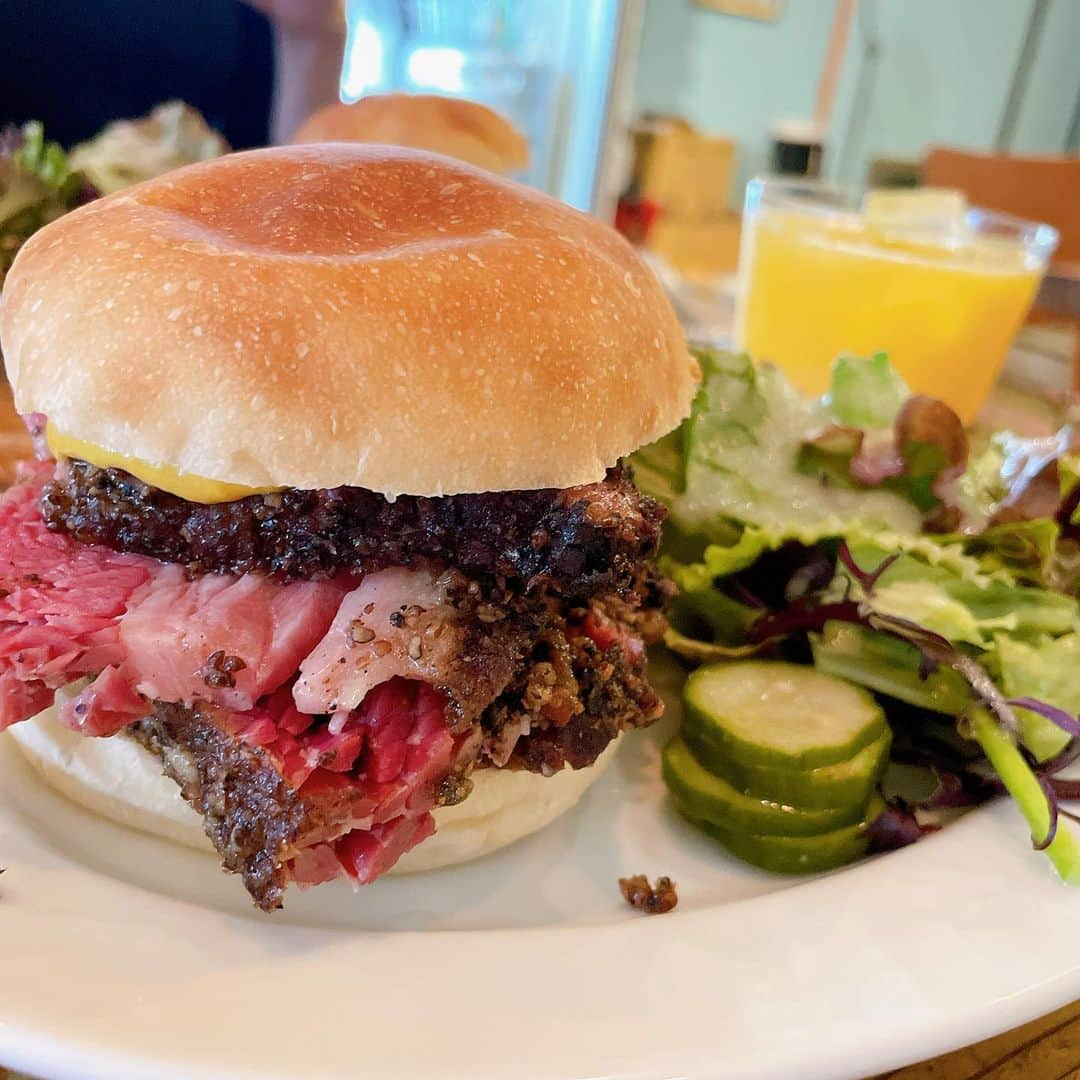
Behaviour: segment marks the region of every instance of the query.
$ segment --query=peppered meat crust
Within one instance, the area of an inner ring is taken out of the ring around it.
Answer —
[[[648,683],[643,670],[628,663],[621,651],[616,646],[602,654],[591,645],[596,655],[589,665],[579,670],[579,699],[585,708],[562,726],[546,726],[519,739],[510,761],[511,766],[550,776],[565,767],[580,769],[592,765],[613,739],[623,731],[649,725],[663,713],[663,704]]]
[[[121,470],[100,468],[70,459],[43,490],[42,511],[49,528],[71,534],[75,539],[187,566],[192,573],[262,571],[285,580],[318,578],[346,570],[366,572],[432,561],[514,589],[551,591],[567,597],[587,597],[602,591],[626,590],[657,549],[664,509],[635,489],[629,468],[616,465],[600,483],[565,489],[467,494],[433,498],[402,496],[392,502],[366,489],[287,490],[214,505],[192,503],[144,483]]]
[[[285,781],[265,752],[223,729],[210,706],[153,702],[154,713],[127,727],[124,731],[160,759],[164,773],[177,783],[185,800],[203,817],[205,830],[227,870],[239,874],[257,906],[266,912],[279,908],[289,880],[288,861],[300,849],[339,835],[351,801],[348,788],[308,797]],[[504,761],[509,767],[550,774],[564,767],[583,768],[591,765],[621,730],[650,723],[663,709],[644,677],[643,664],[629,661],[617,646],[603,651],[582,637],[567,640],[559,629],[538,642],[525,670],[478,719],[484,736],[475,765],[493,766],[492,753],[507,733]],[[460,784],[465,781],[468,764],[446,789],[445,803],[455,801]],[[551,662],[555,651],[561,652],[567,663]]]
[[[566,637],[561,630],[551,630],[536,643],[531,661],[485,713],[482,722],[487,732],[483,750],[490,764],[540,773],[549,776],[566,767],[577,769],[589,767],[621,732],[649,725],[663,713],[663,704],[646,680],[643,662],[632,662],[618,645],[602,650],[586,636]]]
[[[177,783],[185,800],[203,817],[205,832],[220,855],[225,869],[240,875],[257,906],[267,912],[279,907],[287,882],[286,853],[301,842],[305,833],[316,833],[336,808],[303,799],[274,768],[266,754],[222,730],[214,721],[212,711],[156,701],[154,714],[127,727],[124,732],[160,758],[164,773]]]
[[[620,731],[645,725],[660,715],[663,707],[647,683],[641,642],[655,641],[663,631],[662,604],[670,588],[654,567],[663,510],[636,490],[629,469],[618,465],[600,483],[568,489],[389,500],[365,489],[288,490],[217,505],[194,504],[145,484],[126,473],[73,460],[62,463],[42,494],[42,513],[49,526],[76,539],[187,566],[190,574],[262,572],[283,580],[312,579],[345,572],[370,573],[389,566],[433,566],[453,571],[449,602],[457,611],[461,638],[439,681],[450,730],[470,748],[444,784],[443,801],[466,795],[472,767],[507,767],[544,773],[590,766]],[[290,878],[289,861],[305,848],[337,838],[350,822],[350,786],[313,796],[288,784],[267,753],[230,733],[213,707],[153,702],[153,713],[126,730],[152,752],[198,814],[226,869],[239,874],[259,908],[278,908]],[[207,685],[229,685],[239,660],[225,651],[206,659]]]

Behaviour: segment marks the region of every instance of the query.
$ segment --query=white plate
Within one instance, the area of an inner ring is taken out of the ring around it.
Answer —
[[[628,739],[616,763],[575,811],[539,835],[468,867],[382,882],[355,895],[344,885],[288,896],[286,910],[270,918],[252,911],[238,882],[219,873],[213,860],[95,819],[40,786],[8,738],[0,743],[0,949],[0,1063],[50,1077],[412,1077],[679,1076],[840,1080],[897,1067],[1019,1024],[1080,996],[1080,893],[1064,888],[1030,847],[1021,819],[1007,803],[984,809],[914,847],[808,882],[770,877],[736,863],[677,819],[665,804],[657,765],[662,729]],[[616,878],[634,872],[672,875],[679,884],[680,905],[673,914],[648,919],[629,910],[619,897]]]

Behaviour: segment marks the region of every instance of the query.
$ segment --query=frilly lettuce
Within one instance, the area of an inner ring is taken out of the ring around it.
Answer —
[[[839,357],[834,366],[829,393],[826,400],[827,406],[838,423],[865,430],[890,427],[911,394],[904,381],[892,367],[885,353],[879,353],[868,360],[847,356]]]
[[[1058,783],[1054,772],[1076,748],[1067,729],[1076,727],[1080,633],[1075,587],[1080,569],[1067,564],[1077,552],[1079,458],[1070,430],[1036,441],[1002,433],[969,461],[967,436],[952,411],[928,398],[913,398],[882,356],[838,361],[829,396],[816,402],[802,398],[777,369],[728,353],[702,353],[704,381],[689,418],[679,430],[635,456],[639,485],[670,507],[662,565],[681,591],[673,607],[668,644],[690,662],[708,662],[773,648],[804,658],[809,644],[815,665],[907,705],[961,719],[979,762],[1002,762],[1002,775],[1064,878],[1080,878],[1080,849],[1064,831],[1056,836]],[[987,791],[977,772],[962,781]]]
[[[955,538],[960,542],[965,553],[975,559],[983,571],[990,574],[1000,571],[1021,583],[1048,586],[1070,592],[1065,586],[1065,579],[1058,561],[1061,532],[1057,522],[1050,518],[1040,518],[1030,521],[1020,521],[989,526],[980,533]]]
[[[803,398],[776,368],[766,365],[757,368],[747,357],[724,353],[703,354],[703,386],[683,433],[683,489],[671,502],[672,518],[684,533],[709,533],[719,519],[757,526],[770,537],[796,537],[805,543],[842,533],[856,522],[869,529],[918,532],[920,512],[905,499],[886,491],[856,491],[823,484],[819,476],[799,470],[804,442],[834,420],[825,405]]]
[[[1080,634],[1073,632],[1055,639],[1047,638],[1035,641],[1022,641],[1005,634],[996,635],[993,646],[993,657],[1004,693],[1010,698],[1035,698],[1075,715],[1080,714]],[[1024,742],[1039,761],[1051,758],[1062,751],[1069,742],[1069,735],[1038,714],[1024,709],[1017,709],[1024,728]]]
[[[186,164],[227,153],[229,145],[207,125],[198,111],[176,100],[157,107],[149,116],[135,121],[116,121],[98,135],[67,153],[59,144],[46,140],[40,122],[0,128],[0,286],[21,244],[40,228],[88,200]]]
[[[72,166],[84,172],[103,193],[108,194],[184,165],[213,158],[228,152],[229,146],[219,134],[207,125],[200,111],[180,101],[170,101],[156,107],[148,116],[135,120],[121,120],[111,123],[92,139],[78,145],[71,152]]]
[[[37,230],[97,194],[81,174],[71,168],[66,154],[59,144],[45,140],[41,123],[30,122],[20,128],[12,126],[0,129],[0,286],[20,246]]]
[[[901,554],[878,579],[872,592],[875,609],[909,619],[953,641],[988,649],[996,631],[1005,631],[1024,639],[1067,633],[1073,628],[1077,618],[1077,600],[1050,590],[1020,585],[1000,571],[989,576],[972,568],[973,559],[961,558],[931,562],[913,554]],[[890,548],[867,542],[849,544],[853,558],[861,566],[878,566],[894,551]]]

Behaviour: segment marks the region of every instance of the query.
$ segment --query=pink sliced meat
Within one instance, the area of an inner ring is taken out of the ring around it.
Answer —
[[[454,758],[454,740],[446,726],[443,697],[426,684],[398,679],[376,687],[360,709],[360,723],[368,729],[367,749],[359,767],[359,776],[377,802],[376,822],[384,822],[408,809],[414,813],[429,810],[434,803],[433,785],[450,771]]]
[[[433,685],[462,645],[463,627],[447,596],[447,583],[426,571],[394,568],[366,576],[282,584],[261,575],[208,575],[192,580],[178,567],[80,542],[45,528],[38,505],[41,486],[53,467],[47,462],[30,468],[22,482],[0,497],[0,729],[33,715],[51,703],[55,689],[89,675],[88,684],[60,707],[60,721],[85,735],[107,736],[155,712],[154,701],[211,710],[224,735],[252,747],[306,804],[328,808],[290,857],[292,878],[305,885],[344,875],[360,883],[370,882],[435,830],[433,810],[440,785],[450,773],[472,766],[483,735],[478,726],[455,738],[446,724],[446,699]]]
[[[335,735],[325,727],[293,736],[281,732],[277,741],[264,747],[302,797],[313,803],[336,802],[347,794],[349,811],[334,815],[335,831],[324,836],[308,837],[303,848],[295,854],[290,863],[291,878],[305,887],[344,876],[363,885],[389,869],[400,856],[435,831],[433,810],[438,785],[451,771],[473,758],[476,747],[472,734],[454,740],[446,726],[444,697],[425,684],[397,678],[376,687],[344,729]],[[286,758],[296,751],[309,771],[306,776],[289,769]],[[244,723],[238,715],[231,722]]]
[[[335,733],[323,724],[294,735],[282,729],[262,706],[245,713],[228,714],[223,722],[230,732],[268,752],[282,776],[303,795],[316,797],[351,787],[358,820],[367,824],[384,822],[408,810],[416,814],[434,806],[434,786],[456,767],[466,751],[471,761],[475,747],[460,745],[473,734],[455,740],[446,726],[444,697],[426,684],[397,678],[374,689],[342,730]]]
[[[368,832],[353,831],[335,842],[335,852],[347,875],[361,885],[369,883],[387,871],[407,852],[434,833],[436,828],[433,816],[428,812],[415,817],[402,816],[391,821],[374,827]]]
[[[113,735],[127,725],[147,715],[150,710],[148,703],[132,687],[129,681],[113,666],[108,666],[75,697],[64,702],[58,712],[58,719],[64,726],[89,736],[106,736]]]
[[[123,660],[118,621],[134,598],[142,593],[159,565],[150,559],[80,544],[64,535],[52,533],[45,526],[38,508],[39,488],[51,471],[51,463],[28,468],[25,479],[0,497],[0,729],[30,717],[51,703],[51,691],[80,677],[98,672]]]
[[[260,575],[209,575],[189,581],[179,566],[162,566],[149,590],[120,620],[120,640],[125,656],[125,671],[138,691],[148,698],[188,704],[199,698],[239,711],[251,709],[259,698],[277,689],[294,674],[302,661],[325,633],[349,587],[333,581],[297,582],[285,586]],[[216,682],[212,671],[207,675],[206,664],[215,653],[241,660],[239,668]]]
[[[19,722],[37,714],[53,703],[54,691],[39,681],[22,681],[9,671],[2,671],[0,675],[0,732],[15,723]]]
[[[401,857],[436,831],[435,817],[427,813],[416,817],[400,817],[366,831],[355,830],[335,841],[319,844],[298,854],[291,864],[292,880],[303,889],[316,886],[341,877],[350,878],[358,885],[368,884],[392,868]]]
[[[291,880],[303,889],[323,884],[346,875],[345,867],[338,858],[332,842],[323,842],[301,850],[292,860],[289,865]]]
[[[87,710],[81,718],[68,708],[63,718],[88,734],[109,734],[146,712],[134,704],[134,696],[187,703],[200,699],[243,711],[293,677],[301,661],[326,632],[353,581],[300,582],[284,586],[259,575],[217,575],[187,581],[183,569],[99,546],[85,545],[46,528],[37,505],[41,486],[51,471],[51,462],[30,467],[27,478],[0,497],[0,630],[0,728],[34,714],[48,697],[40,687],[55,689],[80,677],[116,669],[82,697]],[[221,678],[206,672],[207,662],[218,652],[237,669]],[[117,673],[128,681],[127,693],[122,695]],[[17,682],[31,688],[16,691]]]
[[[293,690],[297,708],[306,713],[347,713],[357,707],[373,688],[398,676],[436,684],[447,669],[447,660],[461,644],[455,611],[447,602],[446,585],[429,571],[391,568],[367,576],[343,600],[324,637],[300,664],[300,675]],[[414,613],[409,625],[395,625],[391,617],[409,611]]]

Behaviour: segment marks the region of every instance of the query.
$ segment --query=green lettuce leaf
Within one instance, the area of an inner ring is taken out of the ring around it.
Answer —
[[[858,684],[918,707],[949,716],[961,715],[972,706],[971,688],[956,671],[944,666],[924,678],[920,671],[920,654],[914,646],[892,637],[850,624],[834,622],[827,623],[821,635],[811,635],[811,647],[815,666],[822,671]]]
[[[714,642],[707,642],[681,633],[673,627],[669,626],[664,635],[664,644],[672,651],[684,659],[693,663],[709,663],[746,658],[757,654],[761,650],[759,645],[725,645]]]
[[[800,470],[800,456],[804,441],[834,421],[824,404],[802,398],[778,369],[769,365],[755,366],[747,356],[708,351],[702,355],[704,383],[682,432],[683,476],[680,492],[667,497],[674,523],[682,532],[702,534],[709,538],[733,522],[757,527],[764,536],[812,542],[824,537],[843,535],[852,527],[918,533],[921,520],[920,512],[904,498],[888,492],[873,490],[845,490]]]
[[[815,666],[823,672],[841,677],[915,706],[951,717],[969,712],[973,701],[970,688],[956,671],[943,666],[924,678],[920,671],[920,655],[914,647],[902,641],[850,624],[829,623],[822,634],[810,637]],[[1075,713],[1080,712],[1080,692],[1072,675],[1080,658],[1080,636],[1073,634],[1059,640],[1028,644],[1000,635],[986,660],[1007,698],[1029,696]],[[1023,709],[1015,709],[1021,725],[1021,740],[1038,761],[1046,761],[1060,753],[1070,743],[1070,735],[1042,716]]]
[[[977,560],[983,572],[990,574],[1004,570],[1019,582],[1053,588],[1061,588],[1057,573],[1056,560],[1060,531],[1056,522],[1048,517],[1029,521],[1010,522],[991,526],[973,536],[956,535],[950,539],[961,544],[964,552]]]
[[[685,490],[685,466],[683,454],[683,428],[679,427],[657,441],[638,450],[632,458],[635,481],[639,489],[658,501],[669,504]]]
[[[981,452],[972,456],[965,471],[955,482],[952,493],[951,502],[960,510],[962,519],[974,532],[984,529],[1000,503],[1008,495],[1008,486],[1002,472],[1007,457],[1006,434],[995,435]]]
[[[735,646],[745,644],[750,627],[760,614],[759,610],[730,598],[717,588],[717,580],[751,565],[768,547],[748,530],[745,536],[750,538],[731,547],[713,545],[707,548],[700,562],[680,563],[668,556],[662,559],[661,568],[675,583],[679,591],[669,611],[670,622],[680,632],[724,645]]]
[[[843,356],[835,365],[830,393],[823,401],[803,398],[776,367],[754,364],[744,355],[702,349],[698,355],[705,376],[690,417],[678,431],[634,456],[640,487],[670,507],[672,529],[681,537],[697,537],[699,551],[708,542],[733,543],[746,525],[757,528],[775,544],[788,540],[810,543],[859,531],[920,535],[925,512],[932,514],[935,529],[956,529],[950,539],[963,542],[984,562],[986,570],[1007,569],[1025,583],[1062,587],[1052,574],[1057,537],[1054,520],[1061,499],[1080,479],[1080,456],[1070,449],[1073,436],[1069,428],[1044,438],[1021,438],[1005,431],[994,436],[982,452],[968,458],[966,440],[954,414],[927,398],[905,398],[907,390],[882,353],[868,360]],[[1048,505],[1046,477],[1053,473],[1053,483]]]
[[[67,156],[58,143],[45,141],[42,124],[30,121],[20,129],[6,128],[0,141],[0,227],[6,226],[29,209],[39,208],[47,214],[55,201],[66,207],[66,201],[81,181],[69,167]]]
[[[81,174],[71,169],[66,154],[58,144],[45,140],[41,123],[31,122],[20,128],[9,126],[0,131],[0,286],[20,246],[36,231],[93,195]]]
[[[910,390],[902,378],[892,367],[885,353],[878,353],[868,360],[842,355],[834,364],[826,403],[838,424],[864,429],[887,428],[893,424],[901,408],[910,396]]]
[[[114,121],[91,139],[73,148],[71,158],[73,167],[81,170],[102,193],[108,194],[190,163],[212,159],[228,152],[229,146],[221,136],[208,125],[199,110],[175,99],[159,105],[148,115],[139,119]]]
[[[873,606],[881,612],[908,619],[951,640],[990,649],[996,632],[1005,631],[1019,638],[1030,639],[1072,631],[1079,616],[1076,599],[1050,590],[1017,584],[1005,570],[985,575],[977,561],[952,552],[944,545],[936,562],[925,557],[930,548],[926,545],[903,554],[880,576],[873,591]],[[872,570],[895,552],[873,540],[856,540],[848,544],[857,565]],[[846,573],[839,574],[835,589],[849,586]]]
[[[1002,690],[1008,698],[1028,697],[1040,700],[1076,715],[1080,713],[1080,634],[1074,632],[1055,639],[1027,642],[1002,634],[995,637],[991,660],[999,677]],[[1022,725],[1024,742],[1039,761],[1046,760],[1061,752],[1071,739],[1068,734],[1042,716],[1023,709],[1016,709]]]

